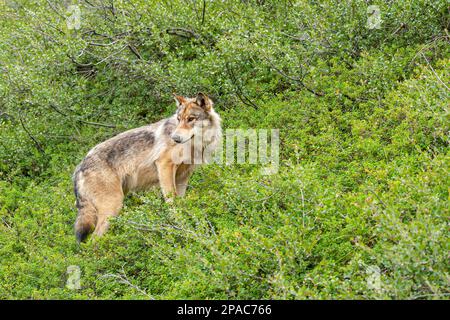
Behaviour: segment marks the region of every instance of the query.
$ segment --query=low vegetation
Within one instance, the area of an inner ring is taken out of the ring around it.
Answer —
[[[449,120],[450,46],[448,1],[441,0],[369,1],[346,0],[304,1],[101,1],[7,0],[0,3],[0,299],[444,299],[450,294],[449,257]],[[185,197],[171,205],[165,204],[159,190],[127,196],[123,210],[106,236],[77,245],[72,228],[76,214],[71,175],[88,150],[97,143],[127,129],[151,123],[173,113],[175,105],[171,95],[173,91],[188,96],[202,90],[211,96],[226,128],[280,129],[280,164],[277,174],[263,175],[259,164],[207,165],[195,172]],[[69,265],[80,267],[80,289],[67,287]],[[82,14],[77,27],[77,12],[70,5],[75,3]]]

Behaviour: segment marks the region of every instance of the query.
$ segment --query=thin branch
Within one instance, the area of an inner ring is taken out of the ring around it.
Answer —
[[[112,124],[99,123],[95,122],[87,121],[80,119],[79,116],[75,116],[77,117],[75,120],[82,123],[94,126],[106,127],[111,128],[116,128],[116,125]],[[61,111],[59,108],[52,104],[50,104],[50,107],[57,112],[62,115],[66,117],[71,118],[71,116]]]
[[[61,14],[52,3],[48,0],[46,0],[46,1],[53,11],[60,17],[64,20],[67,18],[65,17],[63,17],[65,16]]]
[[[79,119],[77,119],[77,121],[82,122],[82,123],[94,126],[105,127],[112,128],[116,128],[116,125],[111,124],[107,124],[94,122],[86,121]]]
[[[98,65],[104,62],[114,56],[118,54],[124,50],[124,49],[128,47],[128,45],[126,45],[124,46],[117,51],[112,53],[108,56],[104,58],[98,62],[93,65]]]
[[[109,43],[103,44],[104,43],[90,42],[87,44],[93,46],[107,47],[113,45],[122,39],[119,39],[121,38],[117,39],[116,40]]]
[[[431,293],[429,294],[424,294],[413,296],[411,296],[407,299],[410,300],[414,300],[426,298],[431,297],[437,297],[441,299],[441,300],[445,299],[442,297],[449,296],[450,294],[450,293]]]
[[[186,38],[192,38],[199,39],[200,37],[200,35],[191,30],[183,28],[170,28],[172,29],[167,29],[166,32],[171,35],[175,35]]]
[[[296,82],[301,86],[311,93],[319,97],[323,97],[324,95],[324,93],[320,92],[318,92],[308,87],[301,79],[288,75],[284,72],[275,66],[270,59],[265,58],[265,60],[269,62],[270,66],[281,75],[286,78],[295,82]]]
[[[406,27],[406,24],[405,23],[401,23],[400,26],[390,35],[392,36],[396,34],[401,30]]]
[[[29,137],[34,143],[39,152],[42,152],[40,153],[45,154],[44,150],[41,145],[37,140],[30,132],[26,127],[21,116],[19,116],[19,120],[21,124],[22,127]]]
[[[67,55],[72,62],[78,66],[83,67],[92,67],[95,66],[91,63],[87,64],[80,63],[75,60],[75,58],[67,54]]]
[[[140,54],[134,46],[130,44],[128,44],[128,47],[133,54],[140,60],[143,60],[142,56]]]
[[[236,93],[238,97],[244,104],[254,108],[259,110],[259,106],[252,101],[246,96],[244,94],[242,91],[242,89],[238,84],[236,77],[231,67],[230,67],[228,62],[225,64],[226,68],[226,69],[231,79],[237,90],[236,89]]]
[[[443,82],[435,71],[433,67],[431,65],[426,57],[423,53],[422,51],[421,54],[423,58],[424,58],[427,64],[430,68],[436,77],[439,81],[446,89],[450,91],[450,88]]]
[[[203,26],[205,19],[206,3],[206,0],[203,0],[203,4],[202,15],[202,19],[201,23]]]
[[[157,232],[170,231],[168,230],[173,229],[178,231],[182,231],[182,236],[187,237],[189,237],[185,234],[189,234],[191,235],[195,238],[200,238],[200,236],[196,233],[190,230],[182,228],[178,226],[171,224],[160,224],[153,227],[146,224],[137,222],[132,220],[127,220],[127,224],[128,223],[134,228],[138,230],[144,231]]]
[[[122,266],[121,274],[105,274],[100,277],[103,278],[112,278],[116,280],[117,282],[128,285],[142,294],[148,297],[149,299],[154,300],[154,297],[148,294],[147,292],[136,285],[133,284],[128,278]]]

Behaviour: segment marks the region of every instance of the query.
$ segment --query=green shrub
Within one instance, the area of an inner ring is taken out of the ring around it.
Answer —
[[[64,17],[66,9],[61,2],[20,1],[0,3],[0,299],[226,299],[428,299],[448,297],[448,209],[449,189],[448,118],[449,92],[448,7],[446,1],[376,1],[383,21],[379,29],[367,29],[367,7],[358,1],[267,2],[263,1],[206,2],[204,14],[202,1],[161,3],[156,1],[115,2],[114,9],[92,7],[97,1],[79,2],[82,12],[81,30],[68,30]],[[280,128],[280,165],[277,174],[261,175],[261,165],[205,166],[195,172],[185,198],[177,199],[173,207],[164,203],[158,191],[128,195],[121,215],[112,221],[112,228],[102,239],[92,239],[78,247],[73,234],[75,210],[71,178],[74,168],[92,146],[123,130],[159,120],[173,113],[172,91],[189,96],[203,90],[212,96],[226,128]],[[67,268],[73,264],[81,269],[81,290],[67,289]]]

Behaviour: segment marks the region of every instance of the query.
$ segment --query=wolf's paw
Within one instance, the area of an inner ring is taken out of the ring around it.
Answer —
[[[165,199],[165,202],[168,204],[172,204],[174,202],[174,198],[173,197],[169,197]]]

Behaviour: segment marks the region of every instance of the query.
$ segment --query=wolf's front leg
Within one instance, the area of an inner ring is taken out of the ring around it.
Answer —
[[[166,202],[173,202],[173,198],[176,194],[175,181],[176,165],[170,162],[160,162],[156,163],[157,167],[160,186]]]
[[[175,180],[176,184],[176,191],[178,196],[184,196],[188,183],[188,181],[193,172],[194,166],[189,164],[181,164],[177,169]]]

